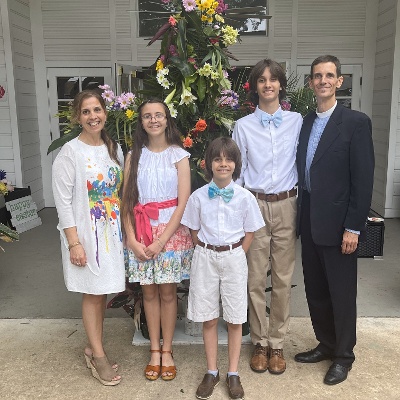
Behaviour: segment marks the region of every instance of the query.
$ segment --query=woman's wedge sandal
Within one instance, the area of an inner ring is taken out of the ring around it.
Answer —
[[[158,379],[160,375],[161,365],[154,365],[148,364],[146,367],[144,372],[145,374],[146,379],[151,380],[149,381],[154,381]],[[160,363],[161,361],[161,350],[150,350],[151,353],[160,353]],[[150,375],[149,373],[151,372],[152,374]]]
[[[91,349],[87,348],[85,348],[84,353],[84,355],[87,367],[88,368],[90,369],[91,367],[91,361],[93,357],[93,353],[92,353]],[[119,367],[119,366],[115,361],[111,366],[114,371],[117,372]],[[88,354],[89,352],[90,351],[90,354]],[[89,351],[87,351],[88,349]]]
[[[121,378],[115,379],[117,376],[114,370],[109,363],[106,356],[102,357],[93,357],[90,363],[92,375],[101,382],[104,386],[114,386],[120,383]]]
[[[161,369],[161,378],[165,381],[169,381],[175,379],[177,372],[176,366],[174,365],[170,366],[162,366]],[[173,358],[173,354],[172,350],[166,351],[162,350],[161,353],[170,353],[172,358]]]

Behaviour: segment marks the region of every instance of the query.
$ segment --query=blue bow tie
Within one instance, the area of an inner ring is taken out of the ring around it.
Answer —
[[[221,196],[221,197],[227,204],[232,198],[234,193],[234,189],[233,188],[229,188],[219,189],[213,181],[209,186],[208,191],[209,198],[212,199],[216,197],[217,196]]]
[[[274,124],[276,128],[278,128],[282,122],[282,110],[279,110],[272,116],[264,112],[262,113],[261,118],[261,122],[264,127],[267,127],[270,122],[272,121]]]

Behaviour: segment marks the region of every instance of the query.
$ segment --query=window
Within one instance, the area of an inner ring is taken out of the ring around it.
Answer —
[[[269,17],[267,15],[267,0],[225,0],[229,7],[225,13],[224,18],[228,24],[239,30],[240,35],[244,36],[251,35],[267,35],[267,21]],[[142,0],[138,0],[139,8],[139,36],[151,38],[176,10],[173,0],[165,3],[160,0],[154,1]]]

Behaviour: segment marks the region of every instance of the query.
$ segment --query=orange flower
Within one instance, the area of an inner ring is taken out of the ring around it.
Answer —
[[[203,119],[199,119],[196,124],[195,127],[196,130],[201,132],[205,130],[207,128],[207,124],[205,120]]]
[[[186,148],[191,148],[193,145],[193,141],[188,135],[187,137],[183,139],[183,146]]]
[[[177,24],[177,20],[172,16],[170,16],[168,21],[171,26],[175,26]]]
[[[205,159],[201,160],[200,164],[200,168],[203,170],[207,169],[206,168],[205,160],[203,160]]]

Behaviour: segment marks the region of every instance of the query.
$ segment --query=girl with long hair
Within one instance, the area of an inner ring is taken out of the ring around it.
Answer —
[[[180,223],[191,190],[190,181],[189,153],[183,148],[181,138],[167,106],[159,100],[153,99],[141,104],[138,110],[138,121],[132,149],[127,156],[123,189],[122,214],[127,252],[127,274],[130,282],[140,282],[142,287],[144,306],[150,339],[151,359],[145,370],[145,377],[150,380],[156,380],[160,375],[163,380],[173,380],[176,375],[176,369],[172,355],[172,343],[177,315],[177,283],[189,278],[190,263],[193,251],[193,245],[189,230]],[[162,348],[160,341],[160,327],[162,331]]]

